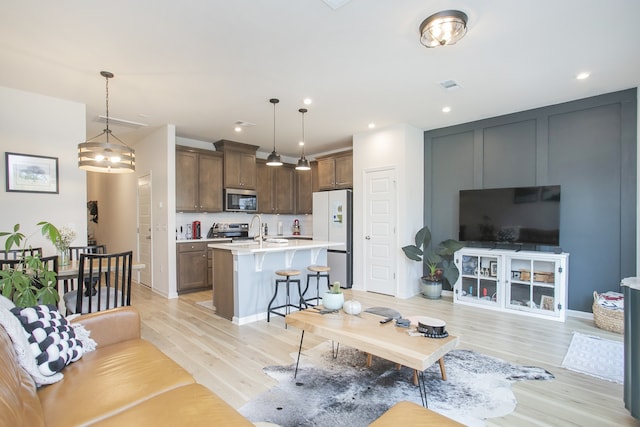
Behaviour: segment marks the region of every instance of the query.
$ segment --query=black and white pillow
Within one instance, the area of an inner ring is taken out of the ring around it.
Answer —
[[[52,375],[61,370],[70,363],[80,359],[83,354],[83,344],[76,336],[75,330],[59,312],[54,305],[38,305],[38,306],[23,308],[15,307],[10,310],[20,321],[24,328],[34,357],[39,370],[45,376]]]

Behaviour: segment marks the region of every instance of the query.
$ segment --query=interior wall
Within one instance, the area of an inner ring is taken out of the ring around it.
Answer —
[[[54,98],[0,86],[0,147],[3,157],[0,163],[0,174],[4,182],[0,191],[0,204],[3,208],[0,217],[0,231],[12,231],[14,224],[20,223],[22,232],[27,235],[36,234],[29,238],[29,244],[34,247],[42,247],[45,255],[55,254],[55,247],[40,234],[36,224],[41,221],[48,221],[59,227],[66,226],[75,230],[77,235],[73,245],[85,245],[87,240],[86,233],[87,228],[86,187],[86,173],[77,167],[77,145],[86,139],[86,120],[85,105],[78,103]],[[5,156],[6,152],[54,157],[58,158],[59,178],[59,194],[6,192],[6,169]]]
[[[469,189],[560,184],[562,188],[560,244],[563,251],[570,253],[569,264],[568,309],[591,312],[594,291],[619,290],[620,280],[636,273],[637,104],[636,89],[618,92],[461,125],[425,132],[425,222],[431,225],[435,241],[458,236],[458,190]]]
[[[175,187],[175,125],[166,125],[150,131],[136,141],[126,141],[136,150],[136,169],[134,173],[120,174],[90,173],[87,186],[89,200],[97,200],[99,208],[99,223],[92,227],[95,231],[95,236],[99,244],[105,244],[110,252],[133,250],[134,259],[138,260],[137,207],[137,188],[138,178],[150,174],[152,178],[151,187],[153,229],[151,234],[152,242],[152,266],[146,266],[152,269],[152,289],[156,292],[170,298],[176,297],[175,250],[175,233],[168,224],[175,224],[175,191],[168,191]]]
[[[396,280],[397,284],[396,297],[407,298],[418,294],[420,290],[419,279],[422,275],[422,264],[408,260],[400,248],[413,242],[415,234],[423,225],[423,134],[421,130],[406,124],[400,124],[376,130],[354,135],[353,140],[353,215],[354,289],[366,290],[365,275],[365,265],[366,257],[364,243],[366,217],[367,213],[364,205],[365,173],[372,170],[387,168],[395,168],[396,174],[397,203],[396,232]]]

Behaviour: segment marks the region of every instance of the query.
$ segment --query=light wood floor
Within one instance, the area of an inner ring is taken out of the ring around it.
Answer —
[[[470,349],[520,364],[539,366],[553,373],[556,379],[549,381],[525,381],[514,383],[513,387],[518,403],[515,412],[504,417],[486,420],[489,426],[640,426],[640,422],[633,419],[624,407],[622,386],[569,371],[560,367],[574,331],[622,341],[622,336],[596,328],[592,320],[571,317],[564,323],[456,305],[450,299],[428,300],[419,296],[406,300],[357,291],[346,291],[346,297],[360,301],[364,307],[383,306],[395,308],[405,316],[426,315],[446,320],[448,332],[461,338],[459,348]],[[262,367],[293,362],[291,354],[297,352],[301,332],[292,327],[285,331],[283,318],[277,316],[269,323],[261,321],[239,327],[217,316],[210,310],[196,303],[211,299],[211,291],[187,294],[171,301],[157,295],[144,286],[134,284],[132,302],[142,315],[142,335],[194,375],[197,381],[211,389],[237,409],[255,396],[273,386],[275,382],[262,372]],[[303,348],[310,348],[323,341],[311,334],[306,334]]]

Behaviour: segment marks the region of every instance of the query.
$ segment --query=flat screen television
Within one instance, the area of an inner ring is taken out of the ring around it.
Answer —
[[[502,188],[467,190],[461,190],[459,196],[459,240],[468,243],[494,243],[516,245],[532,245],[559,246],[560,228],[560,198],[561,193],[559,185],[545,186]]]

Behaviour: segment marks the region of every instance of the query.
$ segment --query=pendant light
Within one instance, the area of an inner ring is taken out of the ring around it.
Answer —
[[[304,114],[308,111],[306,108],[301,108],[298,110],[302,115],[302,139],[300,143],[302,150],[301,157],[297,163],[296,170],[311,170],[310,165],[304,154],[305,136],[304,118]]]
[[[280,156],[276,151],[275,140],[276,133],[275,128],[275,114],[276,104],[279,103],[279,99],[273,98],[268,101],[273,104],[273,149],[272,153],[268,156],[266,165],[271,166],[281,166],[282,162]]]
[[[106,128],[98,135],[82,143],[78,144],[78,165],[80,169],[93,172],[110,173],[129,173],[135,171],[135,151],[114,135],[109,128],[109,92],[108,87],[109,79],[114,77],[113,73],[106,71],[101,71],[100,75],[104,77],[106,81]],[[98,142],[94,141],[103,136],[106,142]],[[110,137],[114,138],[117,142],[110,141]]]

